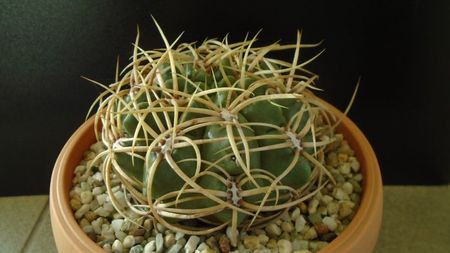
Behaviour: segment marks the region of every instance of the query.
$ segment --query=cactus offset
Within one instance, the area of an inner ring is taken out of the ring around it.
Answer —
[[[334,140],[331,116],[312,93],[317,76],[303,67],[315,58],[299,63],[299,53],[301,49],[317,46],[313,44],[301,44],[299,32],[296,45],[273,44],[260,47],[253,46],[256,38],[237,43],[230,44],[226,38],[222,41],[211,39],[199,45],[183,43],[176,47],[168,42],[158,26],[165,43],[166,49],[145,51],[139,47],[139,34],[136,41],[132,61],[110,86],[101,85],[106,89],[97,100],[99,107],[95,116],[97,125],[101,123],[102,127],[96,133],[108,150],[98,155],[104,159],[102,168],[108,191],[111,195],[110,175],[115,174],[120,180],[127,196],[128,206],[122,206],[112,197],[112,201],[117,210],[126,217],[134,217],[130,212],[153,217],[168,228],[191,234],[206,234],[231,226],[235,228],[261,225],[276,219],[291,207],[311,197],[329,180],[334,180],[323,165],[323,150]],[[295,50],[292,63],[270,58],[266,54],[279,50]]]

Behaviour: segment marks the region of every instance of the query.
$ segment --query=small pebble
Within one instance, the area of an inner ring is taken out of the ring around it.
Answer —
[[[104,218],[100,217],[95,220],[91,222],[93,228],[96,233],[96,234],[100,234],[101,232],[101,226],[103,223],[103,219]]]
[[[96,156],[96,154],[94,152],[88,151],[84,154],[84,159],[87,160],[93,160]]]
[[[91,225],[87,225],[83,227],[84,232],[87,233],[92,233],[94,231]]]
[[[124,207],[128,206],[127,201],[126,201],[124,193],[122,191],[118,191],[114,193],[114,195],[117,201],[120,206]]]
[[[312,213],[314,214],[310,214],[308,217],[309,221],[314,225],[315,225],[322,222],[322,218],[320,214],[318,213]]]
[[[153,228],[153,224],[152,220],[148,219],[145,219],[143,223],[143,225],[144,229],[149,230],[151,230]]]
[[[103,177],[101,173],[100,172],[96,172],[92,177],[94,180],[94,181],[98,182],[102,182],[103,181]]]
[[[164,239],[164,245],[167,249],[168,248],[175,244],[176,241],[175,236],[173,233],[170,233],[166,235]]]
[[[97,200],[95,199],[94,199],[89,203],[90,209],[90,210],[94,210],[98,208],[100,206]]]
[[[230,239],[230,244],[234,247],[236,247],[238,243],[238,238],[239,234],[238,230],[234,229],[230,226],[228,226],[226,230],[226,234],[229,239]]]
[[[89,222],[87,219],[83,218],[84,219],[81,219],[79,223],[80,227],[84,227],[91,224]]]
[[[352,178],[358,182],[362,181],[363,177],[362,174],[357,174]]]
[[[214,249],[218,248],[218,246],[217,241],[215,237],[212,236],[210,237],[206,240],[206,244],[211,248]]]
[[[324,241],[330,242],[338,236],[333,232],[331,232],[326,234],[325,234],[321,236],[321,240]]]
[[[202,242],[197,248],[197,250],[202,251],[209,248],[209,246],[204,242]]]
[[[118,231],[114,233],[117,239],[121,240],[122,242],[124,239],[127,235],[125,232],[122,231]]]
[[[350,179],[348,182],[352,184],[354,193],[361,193],[362,189],[360,184],[355,180],[354,179]],[[357,195],[360,196],[360,194]]]
[[[105,211],[107,211],[111,213],[115,211],[113,204],[110,202],[105,203],[103,205],[103,209],[104,207]]]
[[[106,194],[103,194],[96,196],[96,199],[99,205],[102,205],[106,202],[107,196]]]
[[[322,216],[326,216],[328,214],[326,205],[324,206],[319,206],[319,209],[318,207],[317,213],[321,215]]]
[[[90,192],[91,190],[91,188],[89,184],[87,183],[89,182],[84,182],[84,181],[80,183],[81,189],[82,191],[86,191]],[[81,192],[80,195],[81,197],[81,194],[84,192]]]
[[[302,201],[299,205],[300,210],[302,214],[306,214],[308,211],[308,206],[303,202]]]
[[[282,234],[277,238],[279,239],[283,239],[290,240],[291,236],[288,232],[282,232]]]
[[[108,253],[112,253],[112,248],[111,244],[107,243],[105,243],[102,248],[103,248],[104,251]]]
[[[134,236],[129,235],[125,237],[123,241],[123,247],[126,248],[130,248],[135,245],[135,240]]]
[[[249,236],[245,237],[243,242],[244,246],[248,249],[253,250],[257,249],[259,245],[259,240],[257,236]]]
[[[185,239],[184,237],[179,239],[175,242],[178,244],[184,247],[184,245],[185,245],[187,241],[186,238]]]
[[[345,218],[351,214],[352,214],[354,205],[352,202],[348,201],[345,201],[340,204],[339,213],[339,218],[343,219],[344,218]]]
[[[337,156],[337,158],[339,162],[339,163],[343,163],[347,162],[349,157],[347,153],[339,153]]]
[[[269,223],[271,224],[267,225],[265,229],[268,234],[274,236],[279,236],[281,233],[282,232],[280,228],[277,224],[273,223]]]
[[[332,173],[333,176],[338,184],[339,185],[343,184],[346,180],[344,176],[342,174],[336,173]]]
[[[80,195],[81,201],[83,204],[87,204],[91,202],[93,198],[92,192],[90,191],[83,191]]]
[[[269,237],[268,236],[264,234],[260,234],[259,236],[258,234],[258,239],[260,243],[260,244],[265,245],[266,245],[269,240]]]
[[[360,195],[359,195],[355,193],[353,193],[350,197],[351,201],[355,203],[360,203]]]
[[[279,226],[281,225],[282,221],[281,219],[277,219],[274,221],[272,222]]]
[[[290,221],[290,216],[289,211],[288,213],[287,211],[283,213],[280,217],[281,221]]]
[[[350,164],[351,168],[355,173],[359,172],[360,168],[360,164],[358,160],[354,157],[351,157],[350,160]]]
[[[122,243],[118,240],[115,240],[112,246],[112,252],[115,253],[122,253],[123,251],[123,247]]]
[[[105,218],[110,216],[111,215],[111,211],[108,210],[103,207],[100,207],[98,208],[93,212],[99,216],[104,217],[105,217]]]
[[[349,163],[344,163],[338,166],[340,167],[338,168],[340,173],[344,175],[346,175],[350,174],[351,170],[351,167]]]
[[[335,231],[337,228],[337,223],[335,219],[331,217],[327,216],[322,219],[322,222],[327,226],[330,231]]]
[[[76,218],[79,219],[84,216],[85,213],[90,210],[90,206],[87,204],[82,205],[74,214]]]
[[[305,240],[302,240],[296,239],[292,242],[292,246],[294,251],[303,250],[307,250],[309,247],[309,241]]]
[[[99,215],[97,215],[93,212],[91,211],[87,211],[89,212],[86,212],[84,216],[86,219],[87,220],[90,222],[94,221],[98,216]]]
[[[157,231],[162,232],[160,233],[164,233],[166,230],[165,226],[159,223],[156,223],[156,227]]]
[[[253,234],[255,235],[259,235],[263,234],[265,235],[267,234],[266,231],[260,228],[257,228],[253,230]]]
[[[317,238],[318,235],[317,234],[316,229],[315,231],[314,227],[310,227],[312,228],[309,228],[306,232],[304,236],[304,239],[308,240],[312,240],[316,238]]]
[[[302,215],[301,215],[296,219],[295,224],[295,228],[296,232],[300,232],[305,228],[306,222],[306,221]]]
[[[190,236],[184,248],[186,253],[190,253],[194,252],[197,246],[200,241],[200,238],[198,236],[192,235],[194,236]]]
[[[76,210],[80,209],[80,208],[82,205],[81,201],[78,199],[73,199],[73,197],[70,201],[70,203],[72,210]]]
[[[164,243],[164,239],[161,233],[158,233],[156,236],[156,252],[160,253],[161,251],[162,253]]]
[[[347,141],[345,140],[343,140],[340,147],[338,149],[340,152],[350,154],[348,155],[353,155],[354,152],[353,151],[350,147]]]
[[[85,172],[86,168],[86,166],[82,165],[80,165],[76,167],[74,171],[74,173],[79,174],[83,174]]]
[[[335,192],[334,190],[333,195],[337,200],[348,200],[350,199],[348,194],[341,188],[335,188]]]
[[[178,253],[183,247],[183,246],[179,244],[175,244],[171,246],[168,251],[165,252],[169,253]]]
[[[271,249],[275,249],[279,250],[278,249],[277,241],[273,239],[271,239],[267,242],[266,246],[267,248]]]
[[[294,227],[290,221],[284,221],[281,226],[281,227],[284,232],[288,232],[289,233],[293,231],[294,229]]]
[[[124,222],[124,220],[122,219],[114,219],[116,220],[112,220],[111,225],[111,226],[116,233],[120,231],[121,231],[122,226]]]
[[[143,236],[145,233],[145,229],[141,228],[134,228],[136,229],[132,229],[129,233],[130,235],[137,236]]]
[[[110,225],[108,224],[102,224],[101,237],[102,235],[105,239],[109,239],[114,240],[115,238],[114,231]]]
[[[338,213],[337,212],[339,211],[339,204],[337,202],[334,201],[330,202],[327,206],[327,211],[329,215],[333,215]]]
[[[337,158],[337,154],[334,152],[330,152],[332,153],[329,153],[327,157],[326,162],[329,166],[336,167],[338,166],[339,162]]]
[[[181,239],[182,238],[184,238],[185,234],[181,232],[176,232],[175,236],[175,240],[177,240],[177,241]]]
[[[279,240],[277,244],[278,245],[278,249],[279,253],[291,253],[293,249],[292,250],[292,245],[290,241],[289,240],[281,239],[283,240]]]
[[[333,199],[331,196],[327,195],[323,195],[320,200],[321,204],[325,205],[325,206],[329,204],[327,203],[330,203]]]
[[[97,142],[93,144],[90,146],[90,150],[97,154],[103,151],[104,149],[103,143],[99,141],[100,142]]]
[[[149,241],[145,246],[144,249],[144,253],[151,253],[155,251],[156,247],[155,240],[153,240]],[[188,252],[186,251],[186,253],[190,253]]]
[[[219,248],[222,253],[226,253],[230,252],[231,247],[230,246],[230,242],[227,236],[223,235],[219,238]]]
[[[317,223],[319,224],[314,225],[314,227],[316,231],[319,236],[326,234],[329,232],[328,226],[322,223]]]
[[[106,189],[104,188],[106,187],[97,186],[99,187],[95,187],[92,191],[92,194],[96,196],[104,193]]]
[[[140,244],[145,240],[144,236],[137,236],[133,237],[135,238],[135,244]]]
[[[137,246],[133,246],[130,250],[129,253],[143,253],[144,249],[142,245],[135,245]]]
[[[292,213],[291,216],[291,220],[294,221],[300,216],[300,210],[297,206]]]
[[[349,195],[353,193],[353,185],[349,182],[345,182],[342,186],[342,190],[347,194]]]

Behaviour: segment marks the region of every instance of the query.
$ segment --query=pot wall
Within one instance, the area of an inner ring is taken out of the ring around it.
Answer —
[[[372,253],[376,244],[381,226],[383,203],[383,193],[381,176],[379,166],[374,152],[367,139],[354,123],[335,108],[324,102],[342,121],[337,131],[343,133],[358,158],[361,165],[361,171],[364,177],[363,182],[363,193],[359,209],[352,221],[344,231],[319,253]],[[53,232],[58,251],[62,253],[84,253],[88,252],[99,253],[104,251],[84,233],[77,223],[75,219],[69,203],[69,193],[72,186],[73,171],[82,159],[83,153],[95,142],[94,129],[94,120],[90,117],[72,136],[65,145],[56,162],[52,176],[50,190],[50,213]]]

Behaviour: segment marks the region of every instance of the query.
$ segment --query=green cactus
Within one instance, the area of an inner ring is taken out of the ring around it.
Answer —
[[[276,218],[288,208],[305,200],[308,195],[305,189],[320,189],[318,177],[324,174],[329,175],[321,160],[323,149],[334,140],[330,124],[322,118],[327,116],[327,112],[310,91],[316,76],[304,69],[304,64],[298,64],[298,54],[301,48],[316,46],[300,43],[300,33],[296,45],[284,45],[274,44],[262,47],[252,47],[255,39],[232,44],[226,41],[208,40],[196,48],[191,44],[181,44],[176,50],[164,39],[167,50],[144,51],[136,45],[132,63],[124,74],[108,88],[109,97],[102,99],[96,115],[97,122],[103,123],[100,136],[110,152],[102,153],[106,157],[103,171],[111,171],[119,176],[132,197],[131,209],[150,213],[160,222],[173,229],[195,234],[201,234],[216,231],[228,225],[235,227],[264,223]],[[294,59],[291,63],[265,56],[270,51],[294,49]],[[184,220],[202,221],[210,224],[209,228],[201,231],[195,228],[187,231]],[[127,208],[114,203],[125,214]]]

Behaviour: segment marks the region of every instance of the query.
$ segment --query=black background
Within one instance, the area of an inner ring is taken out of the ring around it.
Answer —
[[[142,35],[141,45],[147,49],[164,46],[149,14],[154,15],[170,40],[174,40],[178,34],[185,30],[182,41],[201,41],[206,37],[222,37],[228,32],[232,41],[242,40],[248,31],[252,36],[261,28],[260,43],[271,43],[281,39],[282,43],[295,42],[297,29],[303,29],[303,42],[324,41],[320,48],[326,48],[326,53],[308,67],[320,75],[319,86],[325,90],[320,95],[343,110],[350,98],[358,78],[362,77],[359,94],[349,115],[361,128],[373,145],[381,164],[384,184],[447,184],[450,180],[450,128],[450,1],[255,1],[182,1],[40,0],[2,0],[0,6],[0,195],[43,194],[48,192],[51,170],[58,153],[71,134],[83,121],[89,106],[100,90],[79,77],[83,75],[104,83],[113,82],[117,54],[121,56],[123,66],[131,52],[138,24]],[[321,50],[317,48],[302,52],[303,60]]]

